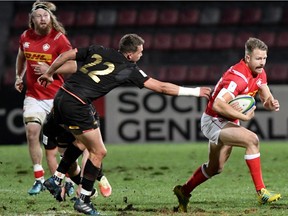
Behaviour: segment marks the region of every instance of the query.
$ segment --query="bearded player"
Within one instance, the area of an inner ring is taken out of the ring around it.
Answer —
[[[35,181],[32,187],[28,192],[31,195],[39,194],[44,188],[43,186],[44,178],[44,170],[42,166],[42,159],[43,155],[40,143],[40,138],[42,126],[47,113],[49,113],[52,107],[54,95],[63,83],[63,79],[61,75],[55,74],[53,83],[46,89],[37,83],[37,79],[41,73],[40,68],[42,64],[46,64],[50,65],[60,54],[72,48],[72,47],[65,35],[65,30],[61,23],[58,22],[57,19],[53,13],[56,9],[56,7],[53,3],[47,2],[35,2],[29,15],[29,29],[25,30],[20,37],[18,54],[16,61],[16,76],[15,87],[17,91],[22,92],[24,86],[23,79],[26,72],[26,90],[23,108],[23,120],[25,125],[26,135],[30,157],[31,158],[34,172]],[[45,151],[48,165],[51,172],[57,168],[57,161],[55,156],[57,152],[57,148]],[[70,64],[75,64],[75,62],[71,62]],[[61,67],[60,70],[56,72],[61,72]]]

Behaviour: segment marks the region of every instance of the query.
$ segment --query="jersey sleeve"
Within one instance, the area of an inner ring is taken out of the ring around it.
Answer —
[[[130,74],[130,79],[133,84],[140,88],[140,89],[144,87],[144,85],[145,81],[149,79],[149,76],[142,70],[138,67],[137,66],[133,69],[135,70]]]
[[[222,80],[223,85],[222,87],[227,89],[229,91],[236,96],[240,94],[246,89],[248,85],[244,78],[242,77],[232,73],[227,73],[227,75],[223,77],[223,82]]]
[[[268,83],[266,71],[263,69],[263,72],[261,74],[262,85],[267,85]]]
[[[21,51],[24,51],[23,46],[23,42],[25,35],[27,31],[26,29],[26,31],[22,33],[19,39],[18,44],[19,42],[19,47]]]
[[[85,60],[86,60],[86,59],[90,52],[93,48],[93,46],[89,46],[91,47],[81,48],[77,48],[76,59],[76,61],[81,61],[81,62]]]

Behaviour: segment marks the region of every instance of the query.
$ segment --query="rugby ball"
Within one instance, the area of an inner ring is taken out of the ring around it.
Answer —
[[[250,110],[255,105],[255,101],[254,97],[247,95],[239,95],[237,96],[228,103],[228,104],[233,105],[237,103],[238,103],[239,107],[241,107],[241,108],[240,112],[244,114]]]

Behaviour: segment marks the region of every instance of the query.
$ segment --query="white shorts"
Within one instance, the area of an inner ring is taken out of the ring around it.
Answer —
[[[27,96],[29,97],[25,97],[23,107],[23,118],[24,124],[28,122],[36,122],[42,125],[46,117],[46,116],[51,110],[53,106],[53,99],[43,100],[38,100],[34,98]]]
[[[201,130],[205,136],[205,137],[209,139],[209,142],[216,144],[218,144],[218,142],[221,130],[228,124],[226,123],[234,123],[226,119],[218,117],[213,117],[204,113],[203,114],[201,118]]]

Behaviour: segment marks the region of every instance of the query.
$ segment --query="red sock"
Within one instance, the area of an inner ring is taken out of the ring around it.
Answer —
[[[190,178],[182,187],[182,192],[186,195],[188,196],[197,186],[209,179],[204,175],[202,171],[202,167],[206,167],[203,165],[201,165],[193,174]]]
[[[256,191],[258,191],[265,187],[262,176],[261,164],[260,160],[260,156],[253,159],[247,159],[246,157],[246,164],[248,165],[252,179],[254,183],[254,185],[256,189]]]
[[[34,175],[35,179],[38,179],[43,177],[44,175],[44,170],[40,170],[38,171],[34,171]]]

